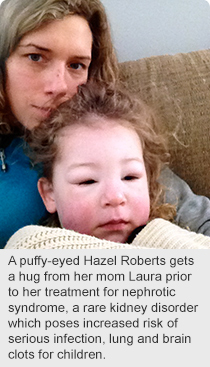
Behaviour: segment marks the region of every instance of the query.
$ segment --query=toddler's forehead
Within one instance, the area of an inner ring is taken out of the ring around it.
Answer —
[[[59,130],[56,138],[57,152],[57,159],[64,151],[66,155],[76,151],[84,151],[84,145],[89,150],[94,147],[95,150],[104,148],[102,149],[113,149],[113,146],[124,151],[125,147],[130,147],[126,149],[139,149],[142,153],[142,144],[138,134],[131,124],[127,121],[116,119],[107,118],[100,116],[96,118],[88,118],[88,120],[76,122],[75,124],[68,125]]]
[[[124,131],[123,136],[133,136],[134,141],[143,148],[142,143],[140,137],[138,133],[134,127],[129,121],[116,118],[109,118],[102,116],[98,116],[92,115],[78,121],[76,121],[62,128],[58,131],[56,139],[56,144],[59,155],[67,145],[70,151],[71,146],[75,146],[75,144],[79,146],[83,143],[90,144],[89,139],[93,142],[102,139],[105,135],[108,141],[110,137],[118,138],[118,134]]]

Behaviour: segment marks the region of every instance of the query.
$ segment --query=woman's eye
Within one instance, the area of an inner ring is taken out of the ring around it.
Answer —
[[[91,179],[90,180],[86,180],[79,183],[79,185],[90,185],[96,183],[96,181]]]
[[[29,54],[28,57],[31,61],[37,62],[41,61],[42,58],[40,54]]]
[[[70,69],[78,70],[83,68],[84,70],[85,66],[83,64],[79,63],[71,63],[69,66]]]

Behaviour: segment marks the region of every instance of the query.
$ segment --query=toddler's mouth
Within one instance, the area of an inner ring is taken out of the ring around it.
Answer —
[[[106,230],[117,231],[123,230],[126,226],[127,226],[128,222],[122,219],[117,219],[119,220],[111,220],[107,222],[102,224],[101,226],[100,224],[100,227]]]

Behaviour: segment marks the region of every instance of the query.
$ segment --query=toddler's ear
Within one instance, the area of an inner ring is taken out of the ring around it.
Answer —
[[[56,212],[56,206],[54,198],[54,193],[52,185],[47,178],[43,177],[41,177],[38,181],[38,190],[41,196],[46,208],[49,213],[53,213]]]

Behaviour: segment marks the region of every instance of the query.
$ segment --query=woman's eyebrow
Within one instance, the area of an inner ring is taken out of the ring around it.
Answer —
[[[17,47],[22,48],[33,47],[37,49],[37,50],[50,52],[51,50],[49,48],[37,45],[38,44],[31,43],[27,43],[29,44],[19,44],[19,46]]]

